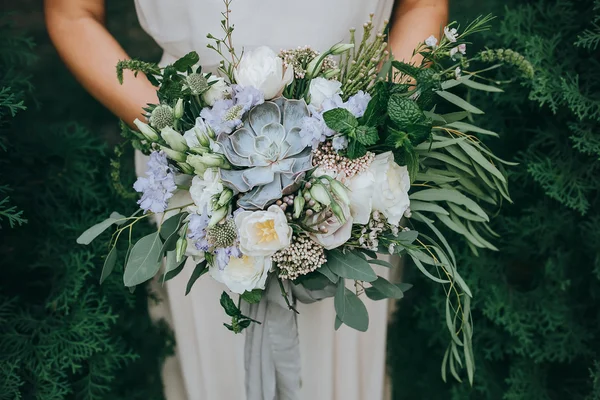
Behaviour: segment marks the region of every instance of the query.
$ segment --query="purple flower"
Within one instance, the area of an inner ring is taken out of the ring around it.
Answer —
[[[346,149],[348,146],[348,140],[346,136],[335,136],[332,141],[332,146],[334,150],[339,151]]]
[[[243,114],[245,111],[243,105],[236,105],[232,99],[226,99],[222,100],[217,100],[212,108],[208,107],[202,109],[200,115],[213,130],[218,134],[223,132],[230,133],[241,124]]]
[[[344,108],[351,112],[355,117],[359,118],[363,116],[369,103],[371,99],[370,94],[360,91],[354,95],[350,97],[346,103],[344,103]]]
[[[173,170],[169,165],[165,153],[156,151],[151,153],[147,164],[148,168],[146,172],[147,177],[139,177],[133,185],[134,190],[143,194],[138,202],[142,209],[146,212],[150,211],[156,213],[164,212],[167,207],[167,201],[172,197],[176,187]]]
[[[191,214],[189,218],[187,238],[192,239],[195,246],[198,250],[204,251],[208,251],[209,246],[208,242],[206,238],[206,229],[208,225],[210,219],[205,211],[203,214]]]
[[[215,261],[217,266],[221,271],[227,266],[229,262],[231,257],[239,258],[243,256],[238,246],[231,246],[226,248],[217,248],[215,251],[215,256],[216,254]]]
[[[248,111],[255,106],[264,103],[264,97],[263,92],[259,90],[254,87],[250,86],[233,85],[232,87],[234,92],[234,99],[236,105],[243,105],[244,111]]]

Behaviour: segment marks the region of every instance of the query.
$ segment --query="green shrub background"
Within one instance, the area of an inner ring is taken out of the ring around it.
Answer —
[[[521,163],[511,170],[511,190],[514,204],[504,204],[493,225],[502,235],[497,253],[486,252],[474,257],[456,240],[457,253],[461,254],[463,273],[475,294],[474,319],[477,369],[474,387],[454,382],[442,383],[439,370],[447,339],[443,313],[443,293],[408,265],[404,279],[416,285],[400,304],[389,332],[389,361],[395,400],[430,399],[472,400],[600,400],[600,68],[600,0],[477,1],[451,1],[451,17],[463,22],[490,11],[499,17],[482,39],[481,46],[511,48],[527,56],[537,70],[533,82],[507,84],[503,95],[473,93],[472,101],[487,112],[478,122],[502,136],[486,143],[503,157]],[[116,193],[110,182],[110,158],[119,138],[116,120],[78,85],[61,63],[45,34],[41,4],[30,0],[1,5],[0,44],[0,340],[0,399],[161,399],[160,364],[172,350],[172,335],[163,324],[152,324],[147,312],[147,292],[139,289],[131,295],[123,286],[118,272],[102,286],[97,285],[105,247],[100,243],[87,247],[75,245],[77,234],[112,210],[131,211],[136,206]],[[108,0],[108,27],[132,56],[156,61],[161,52],[138,26],[132,1]],[[134,180],[130,155],[124,155],[122,180],[127,187]],[[514,71],[501,69],[494,79],[509,80]]]

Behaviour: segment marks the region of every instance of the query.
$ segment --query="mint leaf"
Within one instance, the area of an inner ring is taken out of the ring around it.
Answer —
[[[388,103],[388,113],[392,121],[402,130],[406,130],[412,125],[424,123],[427,119],[426,117],[420,108],[414,101],[397,94],[391,96]]]
[[[353,159],[359,158],[365,155],[367,151],[366,147],[354,139],[350,140],[349,139],[349,144],[347,149],[346,154],[348,158]]]
[[[248,291],[244,292],[241,296],[243,300],[250,304],[254,304],[259,303],[262,297],[262,295],[263,291],[259,289],[254,289],[256,290]]]
[[[377,128],[373,127],[365,126],[359,126],[356,130],[356,140],[361,144],[367,146],[376,144],[379,138]]]
[[[225,310],[226,314],[232,317],[238,317],[242,315],[241,311],[240,311],[231,298],[226,292],[223,292],[220,299],[220,303],[224,310]]]
[[[383,124],[387,116],[387,105],[389,98],[389,92],[385,82],[380,81],[375,86],[372,98],[368,104],[365,112],[360,121],[361,125],[374,126],[378,126]]]
[[[337,108],[325,112],[323,115],[323,119],[328,127],[336,132],[338,132],[346,135],[350,135],[358,125],[358,122],[354,115],[347,110],[342,108]]]
[[[185,72],[187,69],[192,67],[199,62],[199,56],[196,51],[192,51],[176,61],[173,66],[176,70],[180,72]]]

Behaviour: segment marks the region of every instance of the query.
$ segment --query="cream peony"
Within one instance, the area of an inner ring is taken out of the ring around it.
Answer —
[[[310,234],[310,237],[317,243],[324,247],[325,249],[330,250],[345,244],[351,238],[353,219],[349,208],[345,203],[340,203],[340,206],[346,219],[346,222],[342,224],[334,215],[318,226],[324,225],[327,229],[327,233],[314,234]],[[313,223],[323,218],[322,212],[312,216],[309,223]]]
[[[237,83],[243,86],[252,86],[262,91],[266,101],[279,96],[287,85],[293,81],[293,69],[284,67],[283,60],[272,50],[264,45],[253,50],[244,53],[237,67],[234,71],[234,76]]]
[[[250,291],[254,289],[264,289],[267,277],[270,270],[272,262],[270,257],[255,256],[255,257],[244,255],[241,258],[231,257],[228,264],[222,269],[215,265],[209,266],[209,274],[216,280],[224,284],[233,292],[238,294],[242,294],[246,291]]]
[[[210,106],[214,105],[216,101],[231,97],[232,92],[232,88],[225,82],[224,78],[212,75],[206,80],[209,84],[215,81],[209,88],[202,96],[203,100]]]
[[[269,256],[282,249],[290,245],[292,234],[292,230],[288,223],[285,215],[281,208],[275,205],[271,205],[266,211],[244,211],[237,214],[235,218],[235,222],[239,232],[240,248],[243,254],[251,256]]]
[[[387,152],[377,155],[367,170],[344,182],[350,190],[350,207],[355,224],[368,224],[371,212],[377,210],[386,216],[388,222],[393,225],[398,225],[405,212],[410,206],[408,193],[410,188],[410,178],[406,167],[397,165],[391,152]]]
[[[322,108],[322,105],[325,100],[333,98],[337,94],[341,94],[341,88],[342,84],[335,80],[330,80],[320,77],[318,77],[311,80],[309,85],[310,103],[312,106],[319,110]]]
[[[210,215],[212,210],[213,197],[220,195],[224,188],[217,168],[207,168],[202,177],[198,176],[194,176],[189,192],[195,205],[197,206],[199,210],[204,210],[205,206]]]

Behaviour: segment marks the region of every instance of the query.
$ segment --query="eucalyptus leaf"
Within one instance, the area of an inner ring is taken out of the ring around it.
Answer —
[[[388,268],[393,268],[392,264],[386,261],[377,259],[368,259],[370,260],[366,260],[371,264],[373,264],[381,266]]]
[[[342,283],[338,283],[338,288],[334,300],[334,305],[336,310],[337,316],[343,323],[352,328],[362,332],[368,331],[369,319],[368,312],[364,304],[355,293],[345,287]]]
[[[452,177],[444,175],[440,175],[429,172],[423,173],[424,172],[418,172],[415,178],[415,182],[422,182],[445,183],[449,183],[454,182],[460,178],[457,177]],[[430,171],[432,169],[427,170]]]
[[[471,124],[459,121],[456,121],[445,126],[456,129],[464,133],[472,132],[479,133],[492,136],[499,137],[499,135],[495,132],[478,127]]]
[[[434,276],[428,271],[427,270],[419,259],[417,255],[416,255],[418,251],[414,251],[410,250],[412,251],[408,251],[408,253],[412,260],[420,271],[427,277],[433,281],[435,282],[444,284],[445,283],[450,283],[450,281],[448,280],[442,279]]]
[[[329,281],[335,284],[336,284],[339,279],[339,276],[338,276],[332,272],[327,263],[320,266],[316,271],[320,273],[329,279]]]
[[[155,232],[140,239],[133,247],[125,269],[123,278],[125,286],[130,287],[140,284],[152,278],[160,270],[160,262],[158,261],[162,244],[159,233]]]
[[[421,151],[422,156],[428,158],[432,158],[438,160],[442,162],[456,167],[457,168],[462,170],[474,178],[475,174],[474,172],[470,167],[470,166],[464,163],[449,155],[439,152],[425,152]]]
[[[372,287],[373,287],[383,294],[388,298],[399,299],[403,297],[403,293],[398,286],[391,283],[384,278],[379,276],[377,280],[371,282]]]
[[[460,82],[462,83],[462,84],[473,89],[482,91],[491,92],[504,92],[502,89],[495,86],[493,86],[485,84],[471,80],[465,80]]]
[[[350,251],[345,254],[338,250],[332,250],[327,253],[327,263],[332,272],[341,277],[351,279],[369,282],[376,280],[377,276],[367,261],[356,254]]]
[[[502,182],[506,182],[505,178],[497,168],[487,159],[474,147],[465,142],[459,142],[458,145],[465,153],[471,157],[473,161],[477,163],[482,167],[493,175]]]
[[[456,190],[448,189],[437,189],[427,189],[414,193],[410,197],[411,200],[432,201],[448,201],[464,206],[477,215],[489,221],[489,218],[484,210],[475,202]]]
[[[443,141],[438,141],[433,143],[425,142],[420,144],[415,147],[416,150],[423,150],[428,151],[432,150],[446,147],[454,145],[459,142],[467,140],[466,136],[458,138],[452,139],[448,138]]]
[[[458,96],[450,92],[442,91],[435,91],[436,94],[453,104],[466,111],[475,114],[483,114],[484,112],[478,108],[472,105],[465,100]]]
[[[411,211],[418,211],[431,212],[444,215],[449,215],[448,211],[447,211],[442,207],[434,203],[412,200],[410,203],[410,207]]]
[[[117,250],[116,245],[112,247],[110,251],[106,257],[101,274],[100,281],[101,285],[112,272],[116,263],[117,259]]]
[[[469,115],[470,114],[465,111],[458,111],[460,112],[455,112],[444,114],[442,116],[446,122],[448,124],[453,123],[453,122],[462,120],[468,117]]]
[[[126,217],[116,212],[112,212],[110,217],[100,223],[96,224],[89,228],[78,237],[76,242],[79,244],[88,245],[97,237],[101,234],[107,229],[114,224],[119,225],[126,221]]]
[[[255,289],[251,291],[245,291],[241,296],[243,300],[250,304],[255,304],[259,303],[262,297],[263,292],[264,291],[259,289]]]
[[[160,234],[161,238],[166,240],[170,236],[177,231],[180,226],[181,221],[188,213],[179,213],[172,216],[162,223],[160,227]]]
[[[197,280],[199,278],[207,272],[208,272],[207,261],[205,260],[196,265],[193,272],[192,273],[186,287],[185,295],[187,296],[191,290],[194,284]]]

